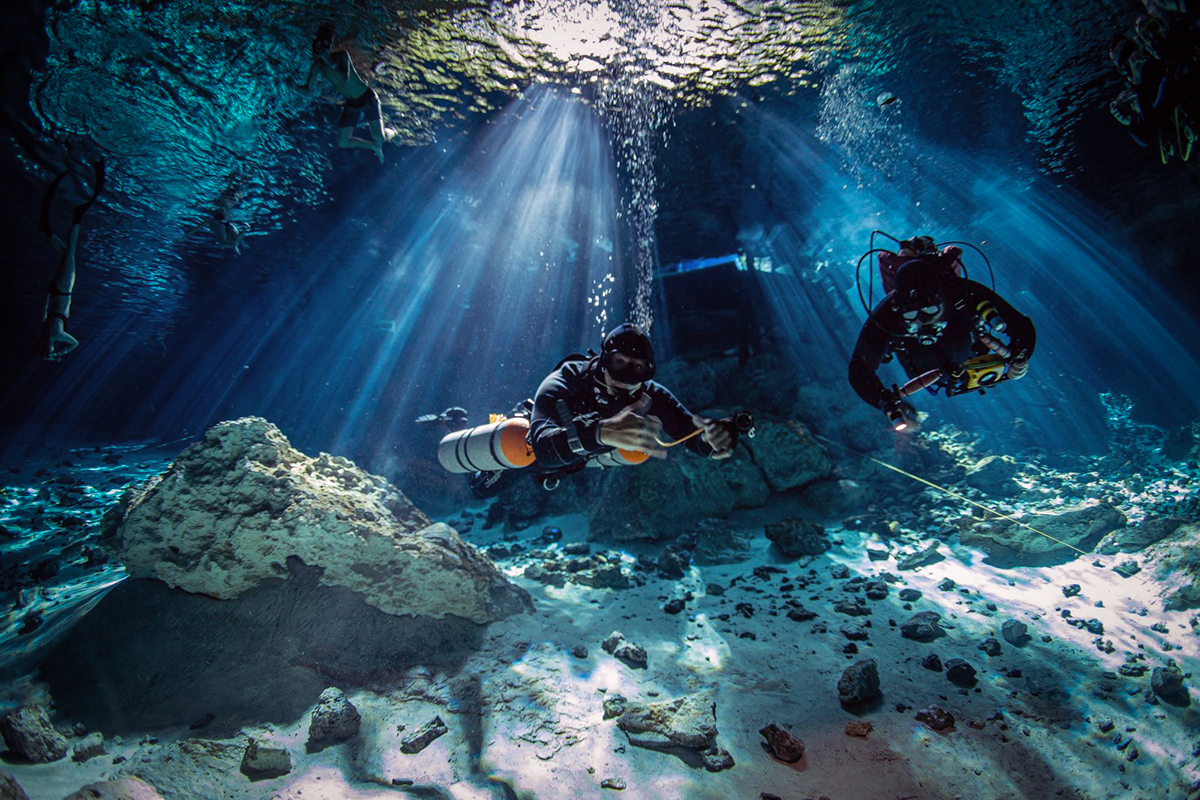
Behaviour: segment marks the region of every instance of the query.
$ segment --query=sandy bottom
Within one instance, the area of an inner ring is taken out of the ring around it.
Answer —
[[[1138,576],[1126,579],[1083,558],[1055,567],[998,569],[984,563],[981,552],[942,544],[945,561],[902,573],[894,560],[871,561],[863,534],[830,530],[841,543],[820,558],[784,561],[762,535],[762,523],[795,513],[783,502],[735,517],[729,526],[755,532],[749,560],[715,567],[692,567],[683,580],[669,581],[643,571],[644,584],[625,590],[544,586],[521,577],[529,552],[498,563],[535,598],[536,612],[491,625],[480,648],[452,675],[417,667],[384,691],[349,691],[364,720],[358,737],[311,754],[306,751],[308,712],[290,723],[244,726],[232,739],[211,739],[182,725],[108,742],[109,754],[78,765],[68,758],[50,765],[6,764],[32,798],[59,798],[86,783],[127,773],[142,776],[168,798],[377,798],[403,796],[470,798],[521,797],[757,798],[765,791],[787,799],[902,800],[1033,798],[1185,798],[1200,769],[1198,704],[1182,707],[1146,702],[1151,678],[1116,675],[1127,654],[1143,655],[1148,669],[1174,658],[1187,672],[1200,663],[1187,612],[1158,612],[1152,584]],[[733,769],[709,774],[692,754],[639,749],[602,712],[602,700],[618,692],[631,700],[665,699],[704,690],[716,693],[718,742],[737,761]],[[849,712],[839,704],[836,684],[844,667],[863,657],[877,660],[884,697],[870,707]],[[829,573],[839,563],[853,576],[897,575],[885,600],[867,601],[871,615],[852,618],[832,611],[833,601],[851,597]],[[248,736],[289,750],[292,772],[280,778],[252,782],[238,770]],[[803,760],[790,766],[773,759],[762,747],[758,729],[772,722],[789,729],[808,746]],[[978,686],[963,690],[918,662],[928,654],[964,658],[979,670]],[[947,635],[927,645],[903,638],[895,625],[924,609],[941,612]],[[648,650],[649,668],[633,669],[603,652],[599,643],[616,628]],[[999,655],[987,656],[978,645],[1011,617],[1026,622],[1033,639],[1020,648],[1004,641]],[[437,715],[450,731],[415,756],[400,753],[399,741]],[[954,727],[937,733],[914,718],[918,710],[937,703],[956,718]],[[565,533],[553,548],[587,540],[582,517],[547,520]],[[1062,610],[1104,624],[1101,638],[1066,624]],[[870,625],[856,655],[846,655],[843,628]],[[789,598],[818,613],[817,619],[797,623],[786,616]],[[514,539],[497,530],[467,534],[480,547]],[[846,735],[845,724],[862,718],[874,727],[866,739]],[[680,615],[664,613],[665,601],[693,593]],[[908,586],[924,593],[906,610],[896,594]],[[784,592],[780,586],[798,577],[810,577],[809,586]],[[754,567],[777,566],[786,572],[755,577]],[[723,597],[704,593],[710,582],[728,587]],[[1060,587],[1080,583],[1082,593],[1067,599]],[[600,788],[604,780],[624,781],[624,791]],[[749,618],[735,610],[740,602],[754,607]],[[955,580],[956,589],[938,590],[943,578]],[[579,644],[589,650],[585,658],[571,654]],[[1097,648],[1111,639],[1113,653]]]

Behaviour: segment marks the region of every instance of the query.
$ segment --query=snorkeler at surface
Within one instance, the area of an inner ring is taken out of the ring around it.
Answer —
[[[1032,322],[989,288],[957,275],[946,262],[914,260],[904,265],[895,275],[895,288],[872,311],[859,336],[849,366],[849,381],[862,400],[884,411],[896,430],[917,429],[915,410],[904,399],[924,388],[935,394],[940,387],[949,396],[987,388],[1001,381],[1024,378],[1037,336]],[[876,374],[880,366],[894,355],[910,380],[902,387],[887,388]]]
[[[82,218],[99,196],[105,184],[105,170],[104,159],[99,159],[94,166],[95,181],[92,193],[86,201],[74,208],[71,226],[65,242],[53,232],[49,220],[51,206],[56,189],[69,172],[65,171],[56,177],[45,193],[38,227],[47,237],[59,256],[58,266],[48,286],[48,293],[41,330],[38,337],[36,347],[39,358],[56,361],[79,346],[79,341],[64,329],[69,316],[76,273],[76,251]]]
[[[338,146],[344,148],[373,149],[380,163],[384,163],[383,144],[395,137],[395,131],[384,127],[380,102],[377,93],[365,83],[356,71],[348,53],[344,50],[334,50],[335,38],[333,26],[325,23],[317,31],[312,45],[313,59],[306,81],[299,89],[309,92],[316,76],[321,75],[346,98],[338,125],[339,131]],[[367,114],[367,125],[372,138],[368,140],[354,136],[355,128],[361,115],[365,110]]]
[[[189,229],[184,233],[185,237],[190,236],[205,226],[212,234],[219,248],[224,249],[232,249],[234,253],[240,255],[240,244],[242,239],[246,234],[246,230],[228,219],[224,209],[216,209],[207,220]]]
[[[665,459],[668,447],[680,442],[695,454],[721,460],[734,454],[735,432],[730,420],[712,420],[692,414],[669,390],[652,380],[656,368],[651,341],[639,326],[624,322],[604,338],[599,355],[566,357],[540,385],[533,400],[516,410],[529,416],[529,424],[525,442],[531,451],[534,474],[545,489],[555,487],[560,478],[583,469],[598,458],[623,451]],[[472,479],[472,489],[478,497],[494,496],[511,484],[512,477],[527,470],[508,469],[477,472]]]

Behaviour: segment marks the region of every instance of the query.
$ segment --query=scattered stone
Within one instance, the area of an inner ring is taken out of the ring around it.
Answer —
[[[998,640],[993,637],[987,637],[980,645],[980,649],[984,651],[989,656],[998,656],[1001,652],[1001,646]]]
[[[603,712],[603,719],[607,720],[619,717],[624,713],[627,707],[627,700],[623,695],[615,694],[605,698],[602,704]]]
[[[723,770],[732,768],[735,764],[733,757],[727,750],[715,746],[703,751],[700,754],[706,770],[710,772],[718,772]]]
[[[803,519],[793,518],[771,523],[764,525],[766,536],[785,557],[794,558],[811,555],[821,555],[831,547],[825,529],[821,526]]]
[[[849,568],[844,564],[835,564],[830,570],[830,577],[836,580],[841,580],[849,577]]]
[[[1081,592],[1081,586],[1078,584],[1071,584],[1066,586],[1062,587],[1062,591],[1065,597],[1071,597],[1079,595]]]
[[[898,594],[900,600],[906,602],[911,602],[917,600],[922,596],[922,592],[914,588],[905,588],[900,590],[899,595]]]
[[[864,627],[857,624],[852,626],[845,626],[840,630],[846,638],[851,641],[866,641],[869,636],[869,631]]]
[[[936,705],[932,705],[917,713],[916,717],[917,721],[923,722],[935,731],[941,731],[953,726],[955,722],[955,718],[948,712]]]
[[[95,732],[88,735],[81,741],[74,746],[71,751],[71,757],[74,762],[81,763],[95,757],[107,754],[102,733]]]
[[[818,617],[817,613],[810,610],[802,606],[799,606],[788,611],[787,615],[790,620],[798,622],[807,621]]]
[[[309,729],[308,744],[315,746],[343,741],[357,735],[361,724],[361,715],[342,690],[335,687],[329,687],[322,692],[317,705],[312,713]]]
[[[715,746],[717,732],[714,701],[711,693],[701,693],[670,700],[648,703],[630,703],[617,720],[617,725],[628,737],[632,744],[651,749],[659,749],[677,746],[697,750],[707,750]]]
[[[537,545],[544,545],[554,543],[559,541],[563,538],[563,534],[560,528],[548,526],[543,528],[542,534],[531,542]]]
[[[872,723],[865,720],[855,720],[847,723],[844,729],[846,735],[859,738],[867,738],[870,733],[873,729]]]
[[[246,748],[240,767],[240,771],[252,780],[262,780],[280,777],[291,772],[291,763],[290,756],[286,749],[281,748],[260,746],[257,741],[251,738]]]
[[[1097,619],[1089,619],[1083,623],[1084,627],[1091,633],[1098,636],[1103,634],[1104,632],[1103,624]]]
[[[770,723],[758,731],[766,740],[763,746],[773,757],[786,763],[795,763],[803,757],[805,749],[804,743],[792,734],[774,723]]]
[[[937,584],[937,588],[941,591],[950,591],[954,589],[956,585],[955,581],[950,578],[944,578]]]
[[[868,581],[863,585],[864,593],[869,600],[883,600],[888,596],[889,588],[886,582],[878,579]]]
[[[1024,622],[1013,619],[1009,619],[1002,624],[1001,631],[1001,635],[1006,641],[1015,646],[1021,646],[1031,638],[1028,634],[1028,627]]]
[[[935,654],[929,654],[921,659],[920,665],[929,670],[937,672],[941,672],[943,668],[940,658]]]
[[[1105,733],[1110,732],[1114,729],[1115,724],[1111,718],[1107,717],[1102,717],[1097,720],[1096,725],[1099,730]]]
[[[1112,570],[1124,578],[1129,578],[1141,571],[1140,565],[1136,561],[1131,560],[1120,563]]]
[[[940,543],[936,540],[932,540],[914,551],[900,556],[897,568],[902,571],[913,570],[944,560],[943,556],[937,551]]]
[[[590,545],[585,542],[569,543],[562,547],[562,551],[565,555],[580,556],[587,556],[590,552]]]
[[[44,616],[39,610],[32,610],[25,614],[17,631],[18,635],[27,635],[36,631],[41,627],[44,622]]]
[[[1155,667],[1151,673],[1151,687],[1155,694],[1172,705],[1181,706],[1190,706],[1190,697],[1187,687],[1183,684],[1184,676],[1181,670],[1172,662],[1168,667]]]
[[[400,750],[406,754],[416,754],[423,750],[436,739],[447,733],[448,729],[439,716],[435,717],[409,736],[404,738],[401,743]]]
[[[627,641],[620,631],[615,631],[602,642],[602,649],[609,653],[633,668],[645,668],[648,663],[648,656],[643,646]]]
[[[951,658],[945,662],[947,679],[957,685],[968,687],[974,686],[977,681],[975,668],[963,659],[959,658]]]
[[[840,600],[834,603],[833,608],[835,612],[842,613],[851,616],[867,616],[871,614],[871,610],[862,597],[854,597],[852,598]]]
[[[683,578],[690,564],[690,555],[680,551],[668,550],[660,555],[656,564],[657,574],[664,579],[675,580]]]
[[[880,696],[880,681],[875,659],[864,659],[853,664],[845,670],[838,682],[839,701],[845,706],[857,706],[868,702]]]
[[[14,776],[7,772],[0,770],[0,800],[31,800],[16,780]]]
[[[663,608],[664,612],[671,615],[676,615],[683,611],[685,607],[685,603],[682,599],[676,598],[667,602]]]
[[[627,788],[626,782],[620,778],[607,778],[602,781],[600,785],[602,789],[608,789],[618,791],[622,791]]]
[[[883,561],[888,559],[890,555],[890,551],[885,547],[880,547],[868,546],[866,549],[869,559],[873,561]]]
[[[9,750],[33,763],[47,763],[63,758],[67,752],[67,744],[65,739],[50,722],[46,708],[39,705],[26,705],[9,711],[0,722],[0,733]]]
[[[902,637],[922,642],[930,642],[943,635],[944,631],[939,624],[941,616],[938,612],[930,611],[923,611],[916,614],[899,626]]]
[[[725,593],[725,587],[720,584],[714,583],[707,583],[705,587],[705,594],[712,596],[723,596]]]

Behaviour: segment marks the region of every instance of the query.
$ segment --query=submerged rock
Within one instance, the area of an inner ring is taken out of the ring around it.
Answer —
[[[786,763],[795,763],[803,757],[805,749],[803,741],[789,732],[774,723],[770,723],[758,731],[765,739],[764,748],[775,758]]]
[[[0,733],[9,750],[34,764],[47,763],[63,758],[67,752],[67,741],[51,724],[46,708],[39,705],[26,705],[10,711],[0,721]]]
[[[950,658],[945,663],[947,679],[953,683],[960,686],[969,687],[974,686],[977,681],[975,668],[971,664],[960,658]]]
[[[262,418],[250,417],[214,425],[201,441],[185,449],[166,471],[139,488],[130,489],[102,521],[102,542],[123,562],[132,577],[155,577],[173,587],[222,599],[234,598],[270,578],[288,578],[287,561],[293,558],[321,570],[320,583],[345,587],[361,594],[368,604],[390,614],[442,618],[451,614],[481,624],[532,609],[530,595],[504,578],[491,561],[444,524],[434,524],[391,484],[358,468],[348,459],[322,454],[314,459],[295,449],[277,427]]]
[[[935,731],[941,731],[953,726],[955,722],[954,716],[937,705],[933,705],[918,712],[916,716],[917,721],[923,722]]]
[[[699,750],[707,750],[715,746],[717,734],[714,699],[710,693],[705,692],[671,700],[648,703],[629,703],[626,709],[617,720],[617,724],[634,745],[652,749],[660,749],[675,746]]]
[[[1032,638],[1028,634],[1028,628],[1025,623],[1014,619],[1009,619],[1003,623],[1001,630],[1001,634],[1004,639],[1015,646],[1021,646]]]
[[[448,729],[440,716],[436,716],[415,732],[403,739],[400,748],[404,754],[416,754],[423,750],[436,739],[447,733]]]
[[[964,477],[965,482],[969,485],[986,493],[1005,495],[1017,492],[1021,488],[1013,479],[1019,468],[1017,464],[1011,457],[997,456],[986,456],[968,469]]]
[[[1053,515],[1035,516],[1026,521],[1030,525],[1060,541],[1054,541],[1023,526],[1012,524],[982,523],[961,532],[960,541],[965,545],[978,547],[989,552],[1007,552],[1018,558],[1074,553],[1066,545],[1081,547],[1124,525],[1126,521],[1125,515],[1106,501],[1098,504]]]
[[[312,712],[309,729],[308,740],[310,745],[320,745],[343,741],[357,735],[361,724],[361,715],[342,690],[331,686],[322,692],[317,705]]]
[[[845,706],[857,706],[871,701],[880,696],[880,681],[875,659],[863,659],[845,669],[837,685],[840,703]]]
[[[1155,694],[1172,705],[1183,706],[1190,706],[1190,697],[1187,687],[1183,684],[1184,676],[1182,671],[1173,663],[1166,667],[1155,667],[1151,673],[1151,687]]]
[[[1185,517],[1170,516],[1161,518],[1148,518],[1140,524],[1115,531],[1102,542],[1097,552],[1108,555],[1138,551],[1164,540],[1189,521]]]
[[[944,631],[939,624],[941,617],[939,613],[932,611],[923,611],[915,614],[900,625],[900,632],[903,637],[921,642],[929,642],[943,635]]]
[[[820,555],[831,547],[824,528],[806,520],[793,518],[767,524],[765,528],[766,536],[786,558],[795,558],[808,555]]]
[[[900,555],[897,566],[898,570],[915,570],[921,567],[944,560],[944,556],[938,552],[939,542],[935,540],[926,543],[914,551]]]
[[[641,645],[629,642],[620,631],[615,631],[602,642],[602,649],[633,668],[645,668],[648,663],[648,656],[645,650]]]
[[[31,800],[27,794],[12,775],[6,771],[0,770],[0,800]]]
[[[108,754],[104,744],[104,738],[101,733],[96,732],[88,735],[81,741],[74,746],[71,751],[72,760],[76,762],[81,763],[95,757]]]
[[[754,457],[754,462],[763,472],[772,490],[778,492],[794,489],[830,474],[832,465],[823,447],[813,438],[802,424],[760,419],[756,423],[757,432],[755,438],[744,440]]]
[[[287,774],[291,771],[291,761],[289,753],[283,748],[261,746],[256,740],[250,739],[245,751],[240,768],[241,772],[253,780],[258,780],[274,778]]]
[[[138,777],[130,776],[126,776],[113,780],[90,784],[67,796],[62,800],[164,800],[155,788]]]

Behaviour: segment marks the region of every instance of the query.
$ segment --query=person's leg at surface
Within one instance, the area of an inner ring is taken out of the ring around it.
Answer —
[[[76,262],[75,255],[80,228],[79,222],[73,222],[66,244],[51,234],[52,242],[60,254],[59,263],[54,276],[49,285],[44,319],[37,346],[39,357],[49,360],[57,360],[78,347],[79,341],[65,331],[65,324],[69,316],[72,295],[76,273]],[[62,345],[60,350],[56,345]]]
[[[395,130],[383,126],[381,105],[377,94],[371,89],[371,99],[368,105],[368,127],[375,145],[375,152],[381,164],[385,161],[382,149],[383,144],[393,139],[395,135]]]
[[[375,142],[362,139],[354,136],[356,125],[362,109],[361,105],[351,105],[356,101],[346,101],[339,122],[339,135],[337,143],[340,148],[351,148],[377,150],[378,148]]]

